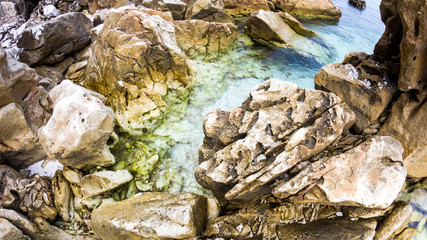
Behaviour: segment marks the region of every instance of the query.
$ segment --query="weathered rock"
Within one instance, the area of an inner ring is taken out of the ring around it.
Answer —
[[[44,78],[43,81],[48,82],[50,82],[49,86],[45,88],[48,88],[46,89],[50,90],[64,79],[64,77],[62,73],[56,68],[44,65],[42,65],[34,68],[39,76],[43,78]]]
[[[90,174],[83,176],[81,180],[81,190],[84,197],[87,198],[93,197],[114,189],[118,187],[131,181],[133,177],[128,170],[120,170],[116,171],[103,171]]]
[[[360,9],[362,9],[366,8],[366,4],[365,0],[349,0],[348,2],[352,5]]]
[[[68,167],[64,167],[62,172],[65,179],[69,182],[72,192],[74,196],[79,198],[83,198],[83,196],[81,192],[81,179],[83,175],[81,172],[75,169],[72,169]]]
[[[54,203],[59,215],[66,222],[71,222],[72,216],[69,215],[74,212],[73,203],[73,195],[69,184],[60,170],[57,170],[53,179],[52,178],[52,183],[54,198]]]
[[[97,10],[105,8],[118,8],[125,5],[129,3],[129,0],[87,0],[87,1],[89,8],[90,13],[95,13]]]
[[[0,218],[0,239],[5,240],[30,240],[30,238],[22,233],[22,231],[20,230],[7,220],[2,218]]]
[[[184,20],[185,18],[185,14],[187,7],[186,1],[184,2],[180,0],[142,0],[142,5],[149,8],[160,11],[167,11],[171,12],[172,15],[174,20]]]
[[[12,208],[17,209],[19,202],[19,196],[17,193],[17,185],[16,181],[20,178],[24,177],[12,168],[6,165],[0,165],[0,206],[4,208]]]
[[[417,231],[417,229],[409,227],[407,227],[400,233],[393,238],[393,240],[409,240],[413,239],[414,236]]]
[[[386,209],[377,209],[361,207],[345,206],[344,205],[343,210],[343,211],[345,215],[347,218],[356,219],[362,218],[365,219],[381,217],[385,215],[390,209],[391,211],[392,206]]]
[[[3,1],[1,2],[0,3],[0,25],[6,24],[8,23],[12,23],[18,20],[19,18],[19,16],[15,8],[15,4],[13,2],[9,1]]]
[[[341,16],[341,10],[337,7],[329,0],[307,0],[303,1],[297,0],[272,0],[276,8],[289,13],[297,16],[301,18],[307,18],[309,19],[314,18],[318,18],[339,19]]]
[[[380,130],[378,134],[391,136],[397,139],[402,145],[404,149],[403,158],[403,162],[407,170],[409,176],[416,177],[427,177],[427,127],[425,123],[427,116],[427,95],[408,93],[404,93],[399,98],[393,107],[389,117]]]
[[[83,81],[85,76],[85,73],[87,65],[88,60],[83,60],[83,61],[72,64],[68,69],[66,75],[65,73],[65,78],[68,79],[69,79],[75,83],[79,83]]]
[[[371,57],[363,53],[351,53],[346,56],[343,64],[337,63],[326,65],[316,74],[314,79],[317,89],[327,90],[336,94],[345,102],[347,103],[356,115],[356,121],[353,127],[357,132],[360,132],[372,123],[377,120],[384,111],[389,105],[397,91],[396,85],[392,84],[388,77],[389,73],[388,68]]]
[[[294,31],[303,36],[312,37],[318,37],[318,36],[314,31],[310,30],[307,28],[302,24],[296,18],[292,17],[289,13],[283,12],[279,12],[278,14]]]
[[[126,200],[120,202],[104,205],[93,211],[91,216],[94,234],[102,240],[125,239],[181,239],[194,237],[201,234],[205,225],[206,219],[206,199],[200,196],[188,193],[183,193],[175,195],[162,192],[146,192],[141,195],[132,197]]]
[[[58,62],[65,59],[66,55],[81,49],[88,45],[90,42],[90,30],[93,26],[91,21],[82,13],[70,13],[62,15],[50,20],[25,29],[18,41],[17,46],[23,50],[19,53],[19,60],[30,65],[46,63],[50,64]]]
[[[208,22],[200,20],[185,20],[183,21],[175,21],[174,23],[177,43],[180,48],[185,52],[187,56],[192,56],[197,53],[206,54],[214,54],[220,52],[226,51],[229,46],[234,42],[239,33],[237,27],[231,23],[220,23]]]
[[[174,26],[163,18],[165,13],[143,8],[127,7],[110,10],[97,39],[92,48],[92,55],[88,62],[84,86],[100,93],[107,97],[107,104],[114,109],[117,122],[124,130],[140,132],[145,131],[156,122],[155,118],[159,117],[166,104],[162,99],[170,90],[175,90],[181,87],[185,87],[192,82],[193,73],[188,64],[188,60],[176,43]]]
[[[204,187],[211,190],[219,200],[224,199],[224,195],[229,200],[250,200],[259,198],[264,194],[270,193],[270,184],[279,177],[286,177],[286,172],[302,161],[306,160],[325,149],[354,123],[354,114],[336,95],[320,91],[307,89],[299,89],[295,84],[284,82],[275,79],[271,79],[251,89],[250,96],[241,107],[233,109],[230,113],[217,110],[207,115],[204,121],[204,131],[205,135],[204,144],[201,148],[202,152],[212,152],[209,154],[200,156],[202,162],[196,170],[196,180]]]
[[[103,104],[104,96],[76,85],[68,80],[64,80],[56,87],[49,92],[49,96],[53,102],[54,108],[52,115],[47,124],[39,131],[41,144],[50,158],[60,161],[63,165],[78,168],[83,168],[98,165],[104,166],[114,164],[114,159],[106,145],[106,143],[113,130],[114,124],[114,112]]]
[[[206,21],[211,22],[216,22],[229,23],[233,22],[233,18],[225,12],[224,8],[224,4],[222,0],[192,0],[190,2],[185,15],[185,19],[197,19]]]
[[[261,10],[270,10],[269,6],[268,5],[267,0],[223,0],[225,9],[227,13],[231,14],[233,16],[237,16],[248,15],[254,12]]]
[[[377,227],[376,232],[374,239],[377,240],[384,240],[389,239],[394,236],[400,233],[406,227],[409,222],[412,215],[413,209],[411,204],[405,202],[399,201],[401,202],[396,202],[394,207],[391,213],[379,222]]]
[[[401,190],[405,182],[406,176],[406,170],[401,162],[403,150],[399,142],[392,137],[382,136],[376,136],[353,149],[341,154],[328,158],[324,158],[306,167],[290,180],[278,183],[272,192],[275,197],[282,198],[287,198],[303,190],[300,196],[291,197],[290,200],[300,202],[312,202],[335,205],[360,206],[371,208],[380,208],[384,209],[391,205]]]

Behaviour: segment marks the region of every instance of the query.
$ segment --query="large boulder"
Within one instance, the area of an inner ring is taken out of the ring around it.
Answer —
[[[184,20],[187,7],[187,1],[175,0],[143,0],[141,4],[146,7],[149,8],[160,11],[170,11],[174,20]],[[133,1],[137,3],[138,3],[142,0],[137,0],[139,1]]]
[[[189,193],[181,193],[176,195],[162,192],[146,192],[123,201],[115,203],[104,205],[93,211],[91,217],[93,229],[96,236],[103,240],[136,239],[181,239],[194,237],[201,234],[206,222],[206,198]]]
[[[295,176],[288,180],[276,183],[275,187],[272,191],[273,195],[280,199],[288,198],[292,201],[308,203],[312,202],[332,205],[353,206],[361,206],[369,208],[375,208],[384,209],[390,206],[400,192],[406,180],[406,170],[402,163],[402,157],[403,149],[398,141],[391,137],[385,136],[377,136],[344,153],[328,158],[324,158],[307,166]],[[297,196],[291,198],[292,194]]]
[[[43,63],[51,64],[62,61],[68,54],[84,48],[90,43],[90,30],[93,26],[91,20],[82,13],[77,12],[61,15],[48,21],[43,22],[25,29],[18,40],[17,46],[23,50],[19,53],[19,60],[30,65],[42,64]]]
[[[408,92],[401,95],[393,106],[390,115],[385,123],[380,130],[378,134],[392,136],[398,140],[402,145],[404,149],[403,158],[403,162],[407,170],[409,176],[414,177],[427,177],[427,125],[425,124],[427,117],[427,102],[426,104],[427,95]]]
[[[48,156],[59,161],[66,166],[71,166],[77,168],[84,168],[99,165],[104,166],[114,164],[114,158],[105,144],[113,131],[114,123],[114,112],[108,107],[104,105],[105,98],[99,94],[74,84],[70,80],[65,80],[49,92],[49,96],[53,103],[53,111],[52,116],[44,127],[39,130],[40,137],[40,141]]]
[[[223,0],[226,12],[234,16],[241,16],[248,15],[254,12],[261,10],[270,10],[267,0]]]
[[[271,79],[251,89],[250,97],[240,107],[227,112],[217,110],[207,115],[204,121],[204,129],[205,137],[203,146],[199,150],[200,164],[196,172],[196,179],[204,187],[211,190],[218,199],[239,200],[253,200],[271,192],[270,186],[278,179],[286,178],[288,170],[309,159],[313,156],[321,152],[331,144],[344,132],[348,130],[355,120],[355,115],[343,101],[335,95],[321,91],[299,88],[294,84]]]
[[[307,18],[309,19],[314,18],[318,18],[339,19],[341,16],[341,10],[333,4],[331,0],[303,0],[305,1],[299,0],[272,0],[276,8],[289,13],[297,16],[301,18]]]
[[[185,16],[186,19],[198,19],[210,22],[220,22],[224,23],[233,22],[233,18],[225,12],[224,8],[224,4],[222,0],[192,0],[189,4]]]
[[[220,52],[226,51],[229,46],[234,42],[239,33],[237,27],[231,23],[224,23],[208,22],[200,20],[185,20],[183,21],[176,21],[174,22],[177,44],[188,56],[192,56],[198,53],[205,54],[216,54]]]
[[[110,10],[92,48],[92,54],[89,60],[85,75],[84,86],[102,94],[107,97],[107,104],[113,108],[117,122],[125,131],[145,131],[155,124],[155,119],[159,117],[167,106],[163,99],[168,92],[183,88],[192,82],[193,73],[188,63],[188,59],[177,44],[173,24],[162,17],[169,16],[168,20],[172,20],[171,16],[161,12],[143,8],[124,7]]]

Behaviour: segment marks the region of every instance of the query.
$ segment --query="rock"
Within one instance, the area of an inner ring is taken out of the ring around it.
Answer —
[[[43,77],[44,78],[43,81],[48,82],[49,82],[49,84],[46,88],[49,90],[50,90],[64,79],[64,77],[62,73],[56,68],[44,65],[39,66],[34,68],[39,76]]]
[[[181,239],[194,237],[201,234],[205,225],[206,219],[206,198],[189,193],[182,193],[175,195],[162,192],[146,192],[123,201],[115,203],[104,205],[93,211],[91,217],[94,234],[102,240],[125,239]]]
[[[352,5],[360,9],[362,9],[366,8],[366,4],[365,0],[349,0],[348,2]]]
[[[281,12],[277,13],[286,23],[288,25],[297,33],[303,36],[312,37],[320,37],[313,31],[308,29],[295,18],[290,15],[289,13],[284,12]]]
[[[233,18],[225,12],[224,8],[224,4],[222,0],[192,0],[190,2],[185,15],[185,19],[197,19],[212,22],[233,23]]]
[[[11,23],[12,23],[18,20],[19,18],[18,14],[15,8],[15,4],[13,2],[3,1],[1,2],[0,3],[0,25]]]
[[[306,167],[290,180],[277,183],[271,193],[278,198],[287,198],[303,190],[300,196],[291,197],[289,201],[324,203],[322,204],[334,205],[361,206],[369,208],[380,208],[384,209],[391,205],[404,186],[406,177],[406,170],[401,162],[403,150],[399,142],[392,137],[384,136],[375,136],[375,137],[344,153],[336,155],[330,158],[324,158]]]
[[[123,6],[129,3],[129,0],[87,0],[88,5],[90,13],[94,13],[98,10],[104,8],[118,8]]]
[[[82,198],[83,196],[81,192],[81,179],[83,175],[81,172],[75,169],[72,169],[68,167],[64,167],[62,172],[64,176],[65,179],[69,182],[72,192],[75,197]]]
[[[244,16],[260,10],[270,10],[270,9],[268,5],[267,0],[223,0],[225,9],[227,13],[232,15],[233,16]]]
[[[54,197],[54,203],[60,217],[66,222],[71,222],[72,218],[73,217],[69,215],[74,212],[73,203],[73,195],[70,186],[69,182],[66,180],[64,176],[60,170],[57,170],[53,179],[52,180],[53,191]]]
[[[87,198],[93,197],[114,189],[122,185],[127,183],[133,179],[133,177],[128,170],[119,170],[117,171],[103,171],[90,174],[83,176],[81,180],[81,188],[83,196]]]
[[[143,0],[142,3],[143,6],[156,10],[166,12],[164,11],[168,11],[171,12],[174,20],[184,20],[187,7],[187,1],[184,2],[180,0]]]
[[[22,231],[20,230],[7,220],[2,218],[0,218],[0,239],[5,240],[30,240],[30,238],[22,233]]]
[[[70,80],[74,82],[75,83],[79,83],[83,81],[85,76],[85,73],[87,65],[88,60],[83,60],[85,61],[78,62],[71,65],[68,69],[65,75],[65,78]]]
[[[92,55],[89,60],[85,75],[84,86],[102,94],[107,97],[107,103],[114,109],[118,125],[125,131],[135,133],[145,131],[149,131],[166,107],[166,103],[162,99],[168,92],[183,88],[192,82],[193,73],[189,65],[187,58],[176,43],[174,26],[167,20],[172,20],[169,13],[170,19],[165,20],[167,14],[144,8],[124,7],[110,11],[96,40],[92,47]]]
[[[57,160],[66,166],[71,166],[77,168],[85,168],[98,165],[104,166],[114,164],[114,159],[106,145],[106,143],[113,130],[114,124],[114,112],[103,104],[104,96],[76,85],[68,80],[64,80],[56,87],[49,92],[49,96],[53,103],[54,109],[51,117],[46,125],[39,130],[40,142],[49,157]]]
[[[299,89],[295,84],[284,82],[275,79],[271,79],[251,89],[250,96],[241,107],[233,109],[230,113],[217,110],[207,115],[204,121],[204,129],[205,137],[202,152],[207,150],[215,153],[205,156],[200,156],[202,161],[196,171],[196,179],[204,187],[211,190],[220,201],[224,199],[224,195],[229,200],[251,200],[260,198],[264,194],[270,193],[270,186],[276,179],[287,176],[286,172],[302,161],[306,160],[322,151],[333,142],[354,123],[354,114],[336,95],[320,91],[307,89]]]
[[[389,105],[397,91],[396,85],[392,84],[388,77],[388,68],[371,57],[363,53],[351,53],[346,56],[346,58],[342,64],[336,63],[324,66],[315,76],[316,89],[320,89],[332,92],[339,96],[343,101],[347,103],[356,115],[356,122],[353,128],[358,132],[360,132],[372,123],[377,120]],[[353,55],[358,58],[357,54],[362,55],[361,59],[358,60],[358,64],[351,64]]]
[[[391,136],[397,139],[402,145],[404,149],[403,158],[403,162],[407,170],[409,176],[414,177],[427,177],[427,127],[424,120],[427,119],[427,102],[426,104],[427,95],[408,93],[404,93],[399,97],[397,101],[393,106],[390,114],[384,125],[383,125],[378,134]]]
[[[253,13],[247,18],[246,23],[245,31],[255,42],[275,48],[280,47],[292,48],[301,54],[309,57],[313,57],[320,62],[326,62],[325,56],[330,56],[331,52],[325,47],[327,45],[322,45],[311,39],[297,33],[297,31],[305,34],[312,35],[315,33],[303,28],[301,24],[297,24],[296,19],[289,17],[285,14],[260,10],[260,11]],[[286,24],[290,21],[290,25]]]
[[[385,215],[388,211],[390,211],[392,207],[390,207],[386,209],[375,209],[371,208],[359,207],[345,206],[344,208],[343,206],[343,211],[346,217],[352,219],[357,219],[361,218],[365,219],[381,217]]]
[[[377,240],[386,240],[400,233],[408,224],[411,218],[413,210],[411,204],[404,202],[400,201],[395,203],[395,205],[391,213],[379,222],[377,227],[376,232],[374,239]]]
[[[187,56],[192,56],[197,53],[206,54],[213,54],[226,51],[230,45],[234,42],[239,33],[237,27],[231,23],[220,23],[208,22],[200,20],[186,20],[182,21],[175,21],[174,23],[177,43],[180,48],[185,52]]]
[[[307,0],[303,1],[297,0],[272,0],[276,8],[288,13],[295,15],[301,18],[308,18],[306,19],[316,18],[339,19],[341,16],[341,10],[337,7],[329,0]]]
[[[43,63],[51,64],[59,62],[65,59],[66,55],[79,50],[87,46],[90,42],[90,30],[93,26],[91,21],[82,13],[70,13],[59,16],[50,20],[25,29],[18,41],[17,46],[23,50],[19,53],[19,60],[30,65],[42,64]]]
[[[394,237],[394,240],[409,240],[413,239],[414,236],[416,232],[416,230],[415,228],[407,227],[400,233]]]
[[[18,207],[19,201],[19,197],[17,193],[17,186],[16,182],[19,178],[23,178],[24,177],[12,168],[6,165],[0,165],[0,206],[4,208],[10,208],[17,209]]]

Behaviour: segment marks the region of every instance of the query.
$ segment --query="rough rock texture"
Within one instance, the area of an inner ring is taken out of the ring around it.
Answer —
[[[81,180],[81,190],[84,197],[87,198],[93,197],[114,189],[132,180],[133,178],[132,174],[127,170],[120,170],[116,171],[103,171],[90,174],[83,176]]]
[[[374,239],[377,240],[386,240],[400,233],[408,224],[411,218],[413,210],[411,204],[404,202],[400,201],[395,203],[395,205],[391,213],[379,222],[377,227],[376,232]]]
[[[29,240],[30,238],[22,233],[22,231],[20,230],[6,219],[0,218],[0,239],[5,240]]]
[[[64,80],[56,87],[49,92],[49,96],[54,106],[52,116],[44,127],[39,130],[40,142],[50,158],[60,161],[63,165],[78,168],[82,168],[99,165],[104,166],[114,164],[114,158],[109,151],[106,143],[113,130],[114,124],[114,113],[110,108],[105,106],[103,102],[105,98],[99,94],[74,84],[68,80]]]
[[[19,18],[18,12],[16,11],[15,7],[15,3],[14,3],[10,1],[4,1],[0,2],[0,25],[6,24],[8,23],[12,23],[18,20]]]
[[[125,5],[129,3],[129,0],[87,0],[88,6],[89,6],[89,10],[91,13],[95,13],[98,10],[104,8],[118,8]]]
[[[271,79],[251,89],[250,97],[240,107],[227,112],[217,110],[207,115],[204,121],[204,129],[205,137],[203,146],[199,150],[199,158],[200,164],[196,172],[196,179],[204,187],[211,190],[219,200],[226,198],[230,200],[249,200],[256,199],[270,192],[269,186],[278,178],[286,177],[286,172],[302,161],[307,160],[322,151],[333,142],[354,123],[354,113],[336,95],[320,91],[307,89],[300,89],[294,84]]]
[[[377,120],[384,111],[389,105],[397,91],[396,87],[389,78],[390,74],[389,67],[386,63],[381,63],[375,60],[374,56],[369,56],[362,52],[360,53],[352,53],[348,54],[342,64],[335,63],[324,66],[315,76],[316,89],[320,89],[332,92],[340,97],[343,101],[347,103],[356,115],[356,122],[353,128],[358,132],[360,132],[372,123]]]
[[[270,10],[267,0],[223,0],[226,12],[234,16],[237,16],[248,15],[254,12],[261,10]]]
[[[224,8],[224,4],[222,0],[192,0],[190,2],[185,15],[185,19],[197,19],[206,21],[211,22],[219,22],[226,23],[233,22],[233,18],[225,12]]]
[[[404,149],[403,162],[408,172],[408,175],[414,177],[427,177],[427,127],[426,123],[427,115],[427,95],[419,94],[414,94],[410,92],[401,95],[393,107],[389,117],[380,130],[378,134],[392,136],[398,140],[402,145]]]
[[[297,0],[272,0],[276,8],[302,18],[324,18],[337,19],[341,17],[341,10],[335,6],[330,0],[303,0],[305,1]]]
[[[239,33],[237,27],[231,23],[220,23],[208,22],[200,20],[186,20],[184,21],[176,21],[174,22],[177,44],[183,50],[187,56],[192,56],[197,53],[206,54],[213,54],[226,51],[229,46],[234,42]]]
[[[45,63],[52,64],[65,59],[66,55],[83,48],[90,43],[90,30],[93,26],[91,20],[82,13],[68,13],[47,21],[25,29],[18,41],[17,46],[23,50],[19,53],[19,60],[30,65]]]
[[[58,170],[57,170],[53,179],[52,180],[52,185],[54,197],[54,203],[60,217],[66,222],[71,222],[72,218],[73,217],[69,214],[71,213],[72,214],[74,210],[73,205],[73,195],[70,186],[69,182],[67,181],[62,173],[62,171]]]
[[[0,207],[17,209],[18,208],[19,200],[19,196],[17,192],[18,188],[17,187],[17,182],[16,182],[19,178],[23,178],[24,177],[12,168],[6,165],[0,165]]]
[[[348,2],[352,5],[360,9],[362,9],[366,8],[366,4],[365,0],[349,0]]]
[[[206,199],[200,196],[188,193],[183,193],[175,195],[161,192],[156,193],[152,192],[147,192],[120,202],[104,205],[93,211],[91,218],[94,232],[96,236],[103,240],[124,239],[181,239],[193,237],[201,234],[205,225],[206,217]]]
[[[286,198],[290,197],[290,201],[303,202],[313,202],[332,205],[363,206],[363,207],[384,209],[390,206],[401,190],[406,180],[406,170],[402,163],[402,157],[403,149],[398,141],[391,137],[385,136],[377,136],[344,153],[336,155],[330,158],[324,158],[307,166],[295,176],[289,180],[276,183],[275,187],[272,191],[273,195],[279,198]],[[300,196],[289,197],[296,194],[301,191]]]
[[[294,31],[303,36],[312,37],[318,37],[318,35],[313,31],[308,29],[295,18],[290,15],[289,13],[283,12],[279,12],[278,14]]]
[[[161,116],[161,108],[167,104],[161,99],[169,90],[187,86],[192,80],[193,73],[187,62],[187,58],[177,44],[175,37],[175,31],[172,23],[162,18],[166,14],[156,11],[130,7],[123,7],[109,12],[97,39],[92,48],[92,55],[89,60],[86,72],[85,86],[102,94],[107,97],[107,104],[114,109],[118,125],[127,131],[136,130],[140,131],[150,125],[148,121]]]
[[[149,8],[160,11],[167,11],[171,12],[172,15],[174,20],[184,20],[187,7],[186,0],[185,2],[178,0],[142,0],[142,5]]]

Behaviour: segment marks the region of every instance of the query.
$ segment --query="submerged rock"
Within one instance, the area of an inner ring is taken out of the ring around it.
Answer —
[[[49,96],[53,103],[53,113],[47,124],[39,131],[41,144],[50,158],[60,161],[63,165],[78,168],[85,168],[100,165],[102,166],[114,164],[114,158],[107,147],[106,143],[113,130],[114,124],[114,114],[112,110],[103,104],[104,96],[74,84],[68,80],[64,80],[56,87],[49,92]]]
[[[210,22],[214,22],[231,23],[233,22],[233,18],[225,12],[224,8],[224,4],[222,0],[191,0],[186,12],[185,19],[198,19]]]
[[[307,0],[303,1],[299,0],[272,0],[276,8],[289,13],[297,16],[301,18],[307,18],[309,19],[314,18],[318,18],[339,19],[341,16],[341,10],[337,7],[329,0]]]
[[[333,94],[315,90],[297,88],[295,84],[284,82],[275,79],[271,79],[251,89],[250,96],[241,107],[233,109],[230,113],[217,110],[207,115],[204,121],[204,128],[205,138],[199,156],[201,162],[196,172],[196,179],[204,187],[211,190],[218,199],[239,200],[251,200],[259,198],[263,195],[271,192],[270,186],[277,178],[287,178],[286,172],[299,163],[308,159],[324,150],[354,123],[354,114],[338,97]]]
[[[124,239],[181,239],[194,237],[201,234],[205,225],[206,219],[206,199],[200,196],[188,193],[181,193],[176,195],[162,192],[147,192],[120,202],[104,205],[93,211],[91,218],[94,232],[96,236],[103,240]]]
[[[19,61],[32,65],[45,63],[50,64],[56,63],[62,61],[68,54],[84,48],[90,43],[90,30],[93,26],[91,21],[82,13],[68,13],[25,29],[18,41],[17,46],[23,50],[19,53]]]
[[[103,171],[90,174],[83,176],[81,180],[81,190],[84,197],[87,198],[93,197],[114,189],[122,185],[127,183],[133,179],[133,177],[128,170],[119,170],[117,171]]]
[[[176,21],[174,22],[177,44],[188,56],[192,56],[198,53],[205,54],[213,54],[225,51],[234,41],[239,34],[236,26],[231,23],[224,23],[208,22],[200,20],[186,20],[184,21]]]

